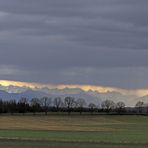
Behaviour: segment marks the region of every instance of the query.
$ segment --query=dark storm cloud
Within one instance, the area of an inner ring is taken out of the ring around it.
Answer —
[[[10,79],[26,81],[61,83],[82,83],[108,85],[131,88],[134,87],[147,87],[148,83],[147,76],[142,74],[148,71],[148,23],[147,16],[148,12],[147,8],[148,2],[147,0],[78,0],[75,1],[71,0],[19,0],[0,0],[0,79]]]

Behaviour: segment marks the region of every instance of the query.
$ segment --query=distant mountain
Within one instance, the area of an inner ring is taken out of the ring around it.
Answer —
[[[0,90],[0,99],[4,99],[8,100],[13,98],[13,95],[3,90]]]
[[[43,92],[38,91],[28,90],[24,92],[20,93],[9,93],[3,90],[0,90],[0,99],[6,100],[10,100],[13,99],[18,100],[23,97],[25,97],[29,99],[36,97],[40,97],[47,96],[49,95]]]
[[[15,88],[17,89],[17,91],[23,90],[22,92],[14,93],[9,93],[11,92],[9,89],[9,92],[2,90],[0,90],[0,98],[3,99],[7,100],[14,99],[18,100],[22,97],[25,97],[29,99],[36,97],[40,98],[45,96],[53,98],[57,97],[61,97],[63,99],[68,96],[75,97],[76,99],[81,98],[85,99],[85,100],[87,104],[91,103],[95,103],[96,105],[101,104],[101,102],[107,99],[114,101],[116,104],[118,101],[122,101],[125,102],[126,106],[135,106],[136,102],[137,102],[140,100],[144,101],[146,104],[148,101],[148,96],[143,96],[145,97],[138,98],[135,96],[125,96],[120,93],[116,92],[98,93],[100,92],[94,91],[84,91],[80,89],[72,89],[68,88],[62,89],[50,89],[46,88],[34,90],[24,88],[20,89]],[[14,92],[16,92],[14,89],[13,87]]]
[[[75,89],[73,92],[72,89],[69,93],[68,90],[68,89],[61,91],[63,90],[59,90],[55,89],[57,90],[50,90],[49,93],[47,93],[40,91],[28,90],[21,93],[9,93],[3,90],[0,90],[0,98],[4,100],[9,100],[14,99],[18,100],[23,97],[25,97],[29,99],[36,97],[40,98],[45,96],[53,98],[57,97],[61,97],[63,99],[68,96],[75,97],[76,99],[81,98],[86,99],[84,100],[88,103],[94,102],[92,103],[98,104],[100,102],[98,98],[94,96],[88,94],[88,93],[81,90],[80,90],[76,93]]]
[[[125,102],[127,106],[133,106],[134,103],[135,105],[135,100],[136,96],[127,96],[120,94],[122,93],[116,92],[111,92],[103,93],[99,93],[95,91],[89,91],[88,93],[94,96],[95,96],[102,101],[106,100],[106,99],[114,101],[116,103],[120,101],[121,101]]]

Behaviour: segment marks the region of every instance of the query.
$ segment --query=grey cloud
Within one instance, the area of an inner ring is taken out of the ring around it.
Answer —
[[[142,73],[147,72],[148,62],[148,30],[147,11],[148,0],[92,0],[61,0],[43,0],[7,0],[0,0],[0,65],[4,65],[0,72],[0,79],[9,79],[31,81],[38,81],[42,82],[51,81],[57,83],[91,83],[108,85],[128,87],[146,87],[148,82],[143,80],[147,77],[142,75]],[[139,85],[134,83],[134,81],[130,81],[132,78],[131,73],[123,71],[131,69],[134,71],[133,76],[139,68],[142,72],[138,75]],[[6,75],[9,65],[13,65],[10,69],[14,72]],[[88,66],[93,72],[88,71],[88,75],[86,78],[84,75]],[[99,69],[104,70],[103,74],[98,73]],[[120,81],[120,74],[125,73],[122,79]],[[117,73],[113,73],[113,69],[116,69]],[[112,75],[112,79],[108,78]],[[72,72],[74,68],[75,73]],[[129,81],[132,84],[128,84]]]

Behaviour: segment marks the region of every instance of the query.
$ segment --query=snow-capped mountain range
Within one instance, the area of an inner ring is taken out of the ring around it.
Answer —
[[[45,88],[33,90],[28,88],[24,88],[13,86],[4,87],[6,86],[0,86],[0,99],[7,100],[14,99],[18,100],[22,97],[25,97],[29,99],[36,97],[40,98],[45,96],[50,97],[54,99],[56,97],[60,97],[63,99],[68,96],[75,97],[76,99],[81,98],[83,98],[87,103],[87,104],[91,103],[95,103],[96,105],[101,104],[101,102],[107,99],[114,101],[115,103],[119,101],[121,101],[125,102],[126,106],[135,106],[135,104],[139,101],[143,101],[146,103],[148,103],[148,95],[146,96],[141,97],[137,98],[137,96],[126,96],[118,92],[114,92],[100,93],[96,91],[88,90],[90,91],[84,91],[78,88],[70,89],[71,88],[59,89],[51,89]]]

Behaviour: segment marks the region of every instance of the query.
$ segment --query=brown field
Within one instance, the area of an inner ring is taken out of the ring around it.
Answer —
[[[123,122],[115,120],[110,118],[108,119],[104,117],[99,116],[65,116],[53,116],[47,115],[49,116],[1,116],[0,119],[0,129],[19,129],[38,130],[43,130],[66,131],[114,131],[119,130],[121,129],[116,129],[109,127],[103,127],[103,125],[112,124],[122,124]],[[108,124],[107,119],[109,122]]]

